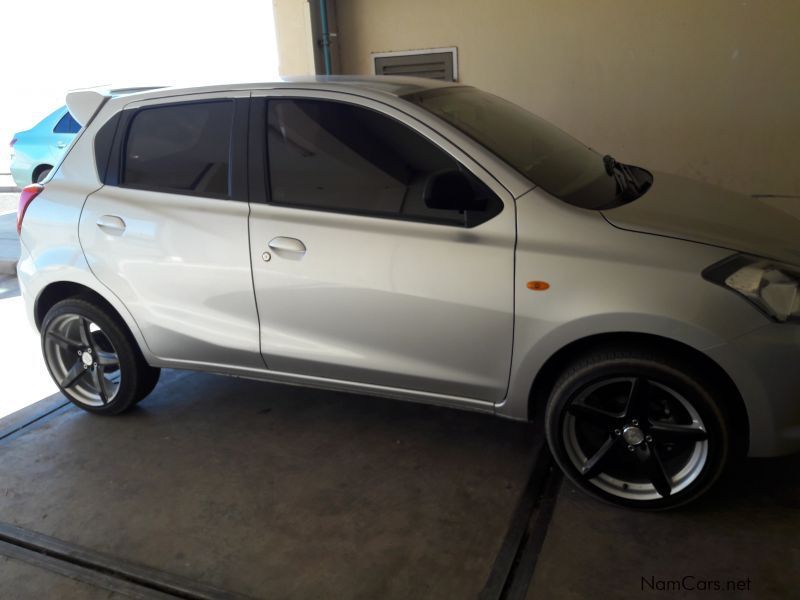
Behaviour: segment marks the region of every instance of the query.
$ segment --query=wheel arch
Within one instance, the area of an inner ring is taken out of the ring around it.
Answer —
[[[726,405],[730,415],[735,433],[734,437],[736,454],[743,457],[749,449],[750,421],[745,402],[734,381],[718,363],[699,350],[682,342],[657,335],[633,332],[610,332],[592,335],[572,341],[551,355],[538,371],[531,384],[528,399],[528,420],[534,420],[543,418],[545,408],[554,384],[565,367],[580,356],[588,352],[607,349],[639,347],[690,360],[710,376],[713,385],[719,388],[730,401]]]
[[[31,175],[31,182],[36,183],[39,175],[45,170],[49,169],[50,170],[54,169],[53,165],[48,164],[44,163],[38,165],[32,170]]]
[[[61,280],[49,283],[41,291],[36,298],[33,308],[33,316],[36,329],[40,330],[46,314],[55,304],[64,299],[78,297],[84,298],[98,305],[106,310],[124,326],[134,339],[146,360],[151,354],[132,316],[123,313],[114,302],[95,290],[81,283]]]

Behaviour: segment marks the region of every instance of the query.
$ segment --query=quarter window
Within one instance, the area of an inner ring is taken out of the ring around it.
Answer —
[[[230,153],[234,105],[232,101],[213,101],[151,107],[140,110],[131,120],[125,146],[122,179],[123,185],[170,192],[182,192],[214,197],[228,197],[230,193]]]
[[[72,116],[70,112],[66,112],[58,122],[54,128],[54,133],[67,134],[74,134],[80,131],[81,126]]]
[[[340,102],[292,99],[275,99],[268,102],[267,131],[271,201],[275,203],[317,209],[414,220],[464,225],[464,215],[458,211],[427,208],[424,199],[425,186],[431,176],[444,171],[461,169],[456,160],[422,136],[397,121],[372,110]]]

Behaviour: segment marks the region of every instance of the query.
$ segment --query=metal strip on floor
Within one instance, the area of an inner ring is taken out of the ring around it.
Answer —
[[[72,403],[59,392],[22,408],[0,419],[0,441],[12,439],[27,432],[27,428],[36,425],[41,425],[51,420],[58,413],[65,413],[64,409],[71,407]],[[162,388],[166,385],[170,385],[192,374],[192,371],[184,371],[169,369],[162,369],[158,387]]]
[[[556,498],[561,482],[561,475],[553,464],[548,476],[540,499],[535,518],[530,522],[526,540],[519,553],[516,567],[503,596],[504,600],[523,600],[528,594],[528,590],[533,578],[539,557],[544,543],[555,506]]]
[[[26,428],[39,422],[46,420],[54,414],[69,406],[70,402],[65,400],[62,396],[61,401],[50,402],[46,402],[45,408],[41,409],[26,417],[22,423],[15,423],[10,426],[3,427],[4,423],[8,417],[14,417],[13,413],[5,418],[0,419],[0,441],[10,438],[24,430]]]
[[[0,555],[12,559],[28,563],[33,566],[86,584],[95,588],[99,588],[140,600],[174,600],[175,596],[158,592],[112,576],[65,562],[42,553],[29,550],[0,540]],[[14,588],[5,588],[10,593],[15,593]]]
[[[72,544],[43,534],[0,522],[0,554],[35,565],[90,584],[137,598],[180,598],[188,600],[246,600],[246,596],[229,592],[176,575],[135,564]]]
[[[479,596],[479,600],[520,600],[525,597],[534,573],[539,554],[547,532],[561,480],[560,474],[556,469],[549,451],[543,431],[538,431],[530,477],[513,514],[507,532],[484,587]]]

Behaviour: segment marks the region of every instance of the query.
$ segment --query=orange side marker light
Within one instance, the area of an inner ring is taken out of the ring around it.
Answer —
[[[550,284],[544,281],[529,281],[526,285],[527,288],[534,291],[545,291],[550,288]]]

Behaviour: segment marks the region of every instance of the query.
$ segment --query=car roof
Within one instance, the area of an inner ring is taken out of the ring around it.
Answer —
[[[78,90],[67,94],[67,103],[74,118],[81,124],[87,123],[101,106],[106,105],[106,110],[115,111],[130,103],[151,100],[220,92],[245,92],[253,90],[276,89],[288,89],[362,92],[366,95],[399,97],[428,90],[449,87],[460,87],[456,83],[416,77],[384,76],[330,75],[332,76],[289,77],[263,82],[146,88],[129,88],[122,90],[100,90],[96,89]]]
[[[332,75],[328,76],[288,77],[265,82],[238,83],[177,87],[168,87],[125,93],[126,101],[152,98],[224,91],[233,91],[276,88],[288,88],[307,89],[311,88],[328,89],[342,89],[359,90],[399,96],[420,92],[425,90],[460,85],[455,83],[417,77],[385,76]]]
[[[389,95],[397,97],[408,94],[457,85],[453,83],[422,78],[391,76],[337,76],[326,76],[285,78],[274,81],[261,83],[245,83],[183,87],[135,88],[101,90],[96,88],[73,91],[67,94],[66,101],[67,106],[74,119],[84,127],[105,104],[107,110],[115,111],[132,102],[219,92],[246,91],[262,89],[309,89],[349,91],[359,90],[374,95]]]
[[[113,97],[126,95],[155,90],[162,89],[166,86],[142,86],[138,87],[134,87],[111,89],[107,92]]]
[[[350,75],[346,76],[333,75],[327,76],[285,78],[277,83],[295,84],[300,87],[308,85],[317,85],[321,87],[338,86],[356,88],[387,93],[393,95],[400,96],[432,89],[457,86],[458,84],[446,81],[417,77],[391,76],[360,76]]]

